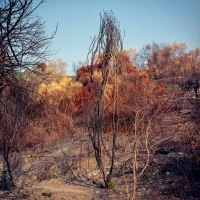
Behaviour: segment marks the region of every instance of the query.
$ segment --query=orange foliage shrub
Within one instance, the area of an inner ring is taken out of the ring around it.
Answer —
[[[74,133],[75,129],[75,124],[74,119],[76,111],[75,100],[75,94],[78,90],[81,84],[77,82],[71,77],[65,77],[61,76],[58,81],[54,81],[47,83],[43,83],[38,86],[38,92],[39,96],[35,100],[35,102],[31,110],[30,115],[31,119],[29,122],[24,139],[24,143],[27,146],[33,146],[37,144],[51,143],[64,136],[69,133]]]
[[[142,108],[147,107],[154,109],[160,102],[158,98],[160,95],[164,95],[166,92],[165,87],[163,83],[156,83],[155,81],[151,80],[147,70],[139,70],[131,61],[126,51],[124,51],[119,58],[118,65],[117,83],[118,87],[117,92],[118,115],[117,117],[119,120],[121,128],[125,124],[129,125],[133,123],[133,120],[137,111]],[[99,61],[98,65],[93,66],[92,72],[93,82],[89,82],[90,80],[90,66],[86,67],[86,66],[81,67],[77,72],[77,78],[83,85],[78,91],[75,96],[75,100],[77,108],[78,114],[81,118],[82,122],[86,121],[88,116],[92,115],[92,112],[95,106],[96,99],[98,91],[98,85],[101,81],[101,74],[99,71],[101,64]],[[112,66],[111,66],[110,74],[104,93],[103,99],[104,105],[104,119],[102,119],[102,127],[106,129],[112,125],[113,117],[114,113],[114,107],[113,100],[115,91],[114,90],[115,81]]]
[[[33,113],[34,118],[30,121],[26,130],[26,134],[24,136],[24,144],[26,144],[26,146],[31,147],[40,144],[48,144],[56,141],[60,138],[64,137],[66,134],[73,133],[74,131],[74,121],[71,116],[67,115],[63,113],[57,108],[53,106],[48,104],[48,102],[41,102],[34,114]]]

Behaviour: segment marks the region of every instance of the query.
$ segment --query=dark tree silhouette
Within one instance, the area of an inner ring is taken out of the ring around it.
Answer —
[[[104,12],[101,16],[100,23],[100,27],[98,36],[94,38],[90,47],[89,51],[89,55],[91,55],[91,64],[87,67],[89,67],[90,75],[89,87],[94,89],[94,95],[95,95],[93,99],[94,103],[94,107],[92,113],[88,126],[93,147],[97,164],[101,172],[104,183],[103,187],[110,187],[110,183],[112,176],[114,166],[115,154],[115,146],[118,129],[118,115],[117,98],[118,92],[117,94],[118,87],[117,80],[118,66],[117,64],[118,58],[122,50],[122,40],[118,22],[112,12]],[[114,100],[112,131],[112,149],[109,157],[110,163],[109,170],[107,173],[104,164],[102,152],[103,141],[102,134],[102,122],[105,111],[103,102],[104,98],[104,93],[107,83],[109,77],[112,71],[115,77],[114,92]],[[94,65],[100,62],[99,68],[101,72],[101,81],[96,81],[94,77]],[[99,58],[95,57],[99,56]]]
[[[45,1],[41,0],[36,6],[33,6],[33,0],[1,0],[0,3],[0,155],[2,156],[4,167],[1,178],[0,187],[4,189],[12,189],[14,185],[14,181],[12,169],[12,155],[18,151],[19,151],[19,145],[22,140],[24,131],[28,122],[28,114],[29,105],[31,102],[30,95],[24,82],[20,77],[20,74],[26,70],[32,72],[38,73],[43,70],[45,66],[42,63],[50,56],[52,52],[49,47],[50,47],[51,41],[55,33],[48,37],[45,33],[45,25],[40,18],[35,14],[35,10]],[[31,87],[28,88],[30,91]]]
[[[40,70],[37,65],[46,59],[52,52],[49,47],[50,47],[51,41],[54,36],[55,32],[50,36],[45,35],[45,25],[42,21],[40,17],[35,14],[35,10],[45,1],[41,0],[36,6],[33,6],[33,0],[1,0],[0,3],[0,88],[2,91],[6,84],[12,84],[20,81],[17,75],[21,72],[26,69],[36,72]]]

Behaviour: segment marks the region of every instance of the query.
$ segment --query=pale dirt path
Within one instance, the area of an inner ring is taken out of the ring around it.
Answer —
[[[90,200],[94,199],[94,194],[95,196],[94,189],[90,187],[87,187],[78,185],[74,185],[66,184],[63,180],[55,179],[51,179],[53,180],[43,181],[32,187],[32,191],[30,197],[31,200],[47,200],[45,199],[54,200]],[[41,194],[45,192],[49,192],[51,193],[51,197],[46,197]]]

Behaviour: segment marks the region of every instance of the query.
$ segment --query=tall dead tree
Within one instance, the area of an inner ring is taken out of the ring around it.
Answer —
[[[29,71],[37,73],[41,69],[38,69],[39,63],[44,62],[51,53],[50,48],[51,41],[55,34],[48,36],[45,33],[45,25],[40,18],[35,13],[35,11],[45,0],[40,0],[36,6],[33,5],[33,0],[1,0],[0,3],[0,155],[2,156],[4,163],[4,169],[2,173],[2,183],[0,186],[4,189],[12,189],[14,185],[14,182],[11,163],[12,154],[19,150],[17,144],[20,144],[25,129],[27,125],[27,112],[30,101],[30,95],[28,92],[27,88],[29,89],[20,78],[20,73],[28,69]]]
[[[122,40],[118,22],[112,12],[104,12],[100,17],[100,26],[99,33],[92,41],[88,55],[91,55],[90,74],[90,81],[89,85],[93,90],[95,94],[93,99],[94,105],[91,116],[89,120],[88,126],[91,139],[98,168],[101,172],[104,183],[103,187],[110,187],[110,183],[112,176],[114,165],[115,157],[115,153],[116,139],[118,128],[118,110],[117,103],[118,87],[117,78],[118,68],[117,64],[118,58],[123,47],[122,44]],[[114,76],[114,91],[113,104],[112,137],[112,149],[109,157],[110,161],[109,165],[109,169],[106,170],[104,164],[102,152],[103,143],[102,130],[102,123],[105,112],[104,100],[105,90],[111,71]],[[101,74],[101,81],[96,81],[94,77],[94,65],[100,62],[99,66]]]

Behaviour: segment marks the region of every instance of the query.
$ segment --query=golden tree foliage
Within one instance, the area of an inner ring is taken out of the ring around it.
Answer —
[[[30,146],[37,144],[54,142],[55,141],[67,133],[71,133],[74,132],[74,121],[73,116],[76,112],[75,101],[75,96],[82,84],[76,81],[73,77],[61,75],[62,76],[58,76],[55,73],[55,80],[54,78],[50,81],[42,82],[38,87],[38,92],[39,96],[35,104],[34,112],[32,113],[33,119],[29,123],[25,137],[23,142]]]
[[[75,94],[77,90],[81,87],[81,83],[80,83],[76,81],[71,77],[62,77],[58,82],[54,81],[53,81],[48,84],[43,83],[39,85],[38,89],[38,93],[43,96],[46,95],[51,98],[49,100],[52,102],[57,103],[55,102],[59,103],[63,98],[67,98],[69,100],[73,100]]]

